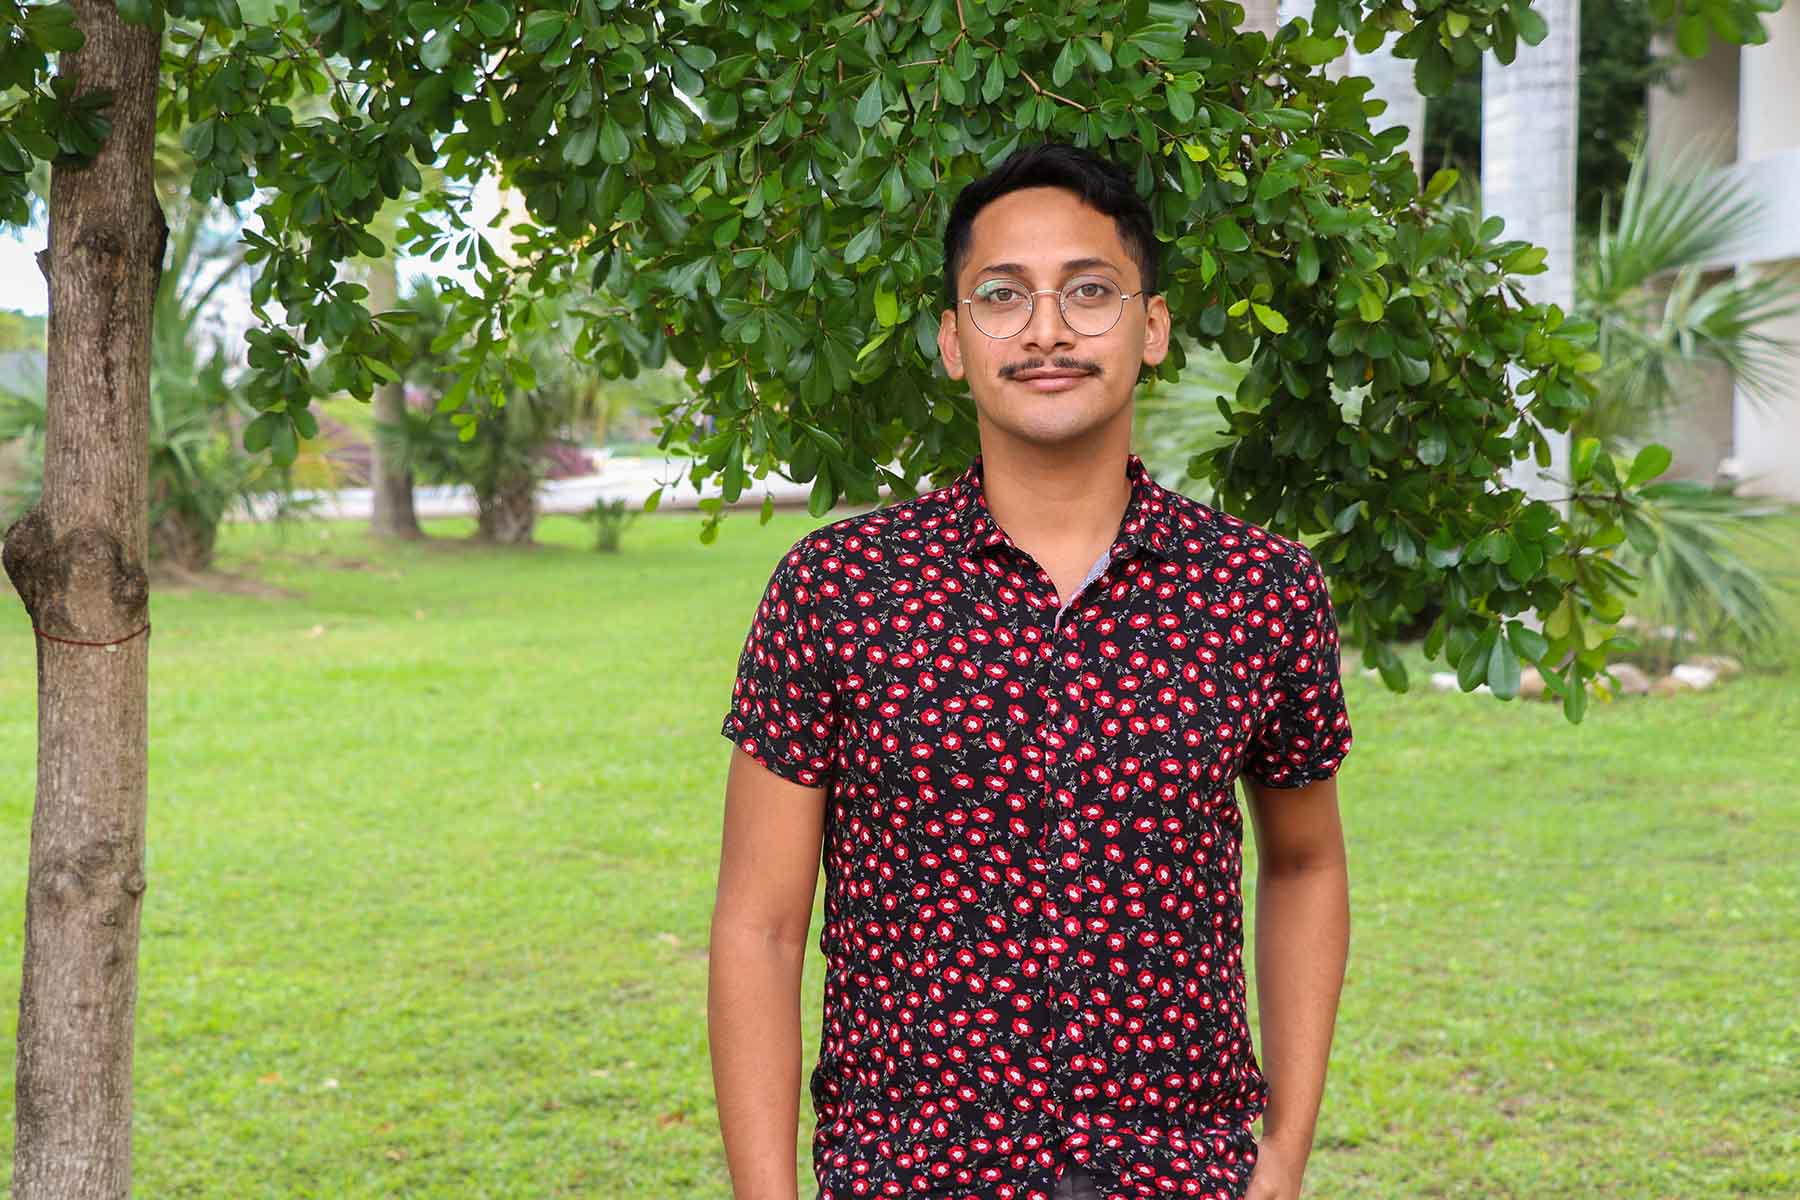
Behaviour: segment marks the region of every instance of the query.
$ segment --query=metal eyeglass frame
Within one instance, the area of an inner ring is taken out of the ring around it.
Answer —
[[[971,305],[971,324],[991,340],[1005,340],[1017,336],[1028,328],[1035,311],[1035,297],[1040,294],[1054,294],[1058,296],[1058,309],[1064,323],[1074,332],[1085,337],[1099,337],[1110,331],[1122,317],[1126,301],[1146,295],[1148,291],[1141,289],[1132,293],[1121,293],[1118,313],[1107,327],[1096,333],[1090,333],[1076,328],[1069,319],[1064,299],[1066,289],[1041,289],[1033,291],[1025,291],[1028,301],[1024,322],[1016,332],[1000,337],[989,333],[974,320],[972,308],[973,298],[967,297],[960,300],[959,305]]]

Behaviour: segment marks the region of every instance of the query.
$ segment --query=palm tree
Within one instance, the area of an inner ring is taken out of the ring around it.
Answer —
[[[234,369],[221,337],[205,327],[213,297],[236,282],[247,267],[234,229],[214,228],[220,209],[195,203],[173,188],[180,175],[158,147],[158,176],[165,181],[163,202],[170,228],[166,262],[153,301],[151,335],[148,503],[151,558],[190,573],[210,568],[218,529],[232,503],[264,491],[288,492],[286,473],[243,451],[237,434],[256,411],[233,384]],[[29,390],[0,393],[0,441],[25,438],[25,472],[5,497],[8,521],[38,503],[46,412],[41,378]]]
[[[502,544],[529,544],[535,525],[537,489],[544,477],[552,445],[575,425],[591,424],[603,406],[600,374],[571,353],[572,323],[564,314],[577,302],[568,298],[543,332],[532,335],[525,348],[532,368],[528,387],[509,380],[504,405],[478,403],[466,436],[433,406],[404,409],[399,420],[377,422],[380,451],[417,476],[432,483],[469,485],[477,502],[477,539]],[[406,329],[412,352],[406,378],[434,402],[454,384],[455,350],[434,345],[449,325],[449,304],[428,279],[418,279],[399,305],[418,313],[420,318]]]
[[[1800,282],[1780,275],[1717,274],[1714,264],[1763,219],[1762,204],[1731,178],[1708,169],[1700,147],[1689,145],[1665,163],[1653,163],[1640,146],[1622,192],[1616,223],[1603,205],[1599,234],[1579,273],[1577,314],[1597,322],[1602,358],[1598,395],[1573,428],[1575,437],[1593,437],[1611,452],[1629,457],[1654,439],[1700,369],[1727,368],[1753,404],[1778,404],[1784,371],[1791,370],[1797,344],[1767,332],[1770,324],[1800,310]],[[1652,630],[1661,630],[1659,659],[1666,664],[1689,637],[1752,655],[1770,647],[1787,632],[1769,577],[1736,552],[1745,538],[1771,538],[1764,521],[1780,507],[1738,496],[1728,489],[1701,482],[1665,481],[1646,488],[1645,526],[1617,552],[1621,562],[1642,579],[1636,609]]]

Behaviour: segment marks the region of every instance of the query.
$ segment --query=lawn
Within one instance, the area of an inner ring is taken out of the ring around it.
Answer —
[[[546,519],[535,550],[483,550],[451,540],[467,523],[430,523],[439,543],[376,549],[352,526],[227,530],[223,565],[296,594],[159,593],[154,600],[148,872],[139,1002],[135,1194],[146,1197],[726,1197],[704,1030],[706,958],[728,744],[717,732],[747,624],[777,555],[812,522],[800,515],[731,518],[708,548],[691,513],[640,519],[618,557],[590,553],[574,518]],[[1578,728],[1552,707],[1425,691],[1397,697],[1352,670],[1347,684],[1358,743],[1340,776],[1353,879],[1354,945],[1308,1194],[1318,1198],[1790,1196],[1800,1194],[1800,784],[1800,651],[1711,695],[1596,705]],[[33,646],[22,612],[0,622],[0,978],[17,981],[33,776]],[[820,968],[815,949],[805,978],[805,1055],[816,1054]],[[810,1111],[805,1102],[796,1158],[806,1172]],[[0,1075],[10,1137],[12,1063]]]

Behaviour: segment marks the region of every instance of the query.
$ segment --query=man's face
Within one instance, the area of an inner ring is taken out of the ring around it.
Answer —
[[[982,423],[1033,445],[1048,446],[1077,442],[1127,413],[1141,364],[1159,364],[1167,353],[1170,324],[1166,303],[1160,296],[1143,297],[1138,267],[1126,250],[1114,220],[1063,188],[1037,187],[1010,192],[984,207],[972,222],[970,243],[956,279],[957,307],[942,313],[938,343],[949,378],[967,379]],[[964,299],[985,282],[1010,279],[1036,294],[1025,328],[1006,338],[992,338],[976,327]],[[1064,318],[1056,294],[1074,281],[1096,278],[1108,281],[1129,296],[1115,325],[1096,336],[1075,331]]]

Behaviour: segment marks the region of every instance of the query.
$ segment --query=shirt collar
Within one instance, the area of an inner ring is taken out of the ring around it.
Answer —
[[[1171,554],[1172,534],[1169,527],[1165,491],[1150,476],[1139,455],[1128,453],[1125,466],[1131,485],[1130,497],[1110,550],[1113,559],[1122,559],[1139,550],[1167,559]],[[1019,549],[998,523],[987,506],[983,484],[983,457],[978,453],[964,472],[946,489],[949,512],[945,524],[959,530],[961,544],[977,555],[994,546],[1002,544]]]

